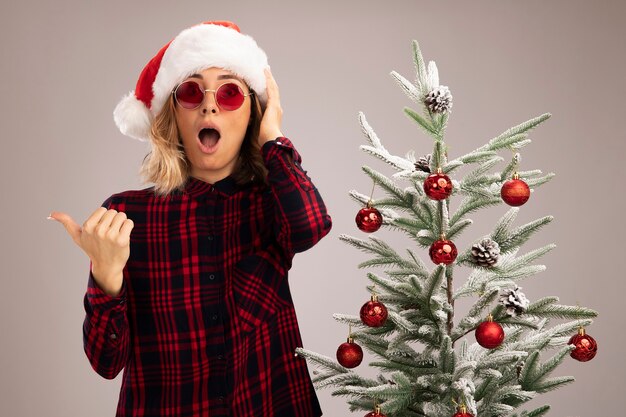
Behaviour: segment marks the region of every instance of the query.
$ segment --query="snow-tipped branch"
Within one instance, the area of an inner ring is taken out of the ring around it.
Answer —
[[[548,112],[515,126],[507,130],[495,138],[491,140],[485,145],[476,150],[481,151],[494,150],[511,147],[515,148],[519,148],[519,144],[509,142],[510,137],[516,137],[520,140],[524,139],[520,134],[524,133],[535,127],[546,120],[551,116]]]

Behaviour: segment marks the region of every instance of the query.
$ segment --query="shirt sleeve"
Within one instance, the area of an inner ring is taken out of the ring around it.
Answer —
[[[331,230],[332,222],[322,198],[317,189],[301,165],[302,159],[290,140],[283,136],[265,143],[261,149],[265,165],[268,169],[268,180],[271,190],[276,200],[275,225],[275,234],[278,242],[290,255],[307,250],[313,246]]]
[[[86,314],[83,324],[83,340],[84,350],[92,367],[98,374],[107,379],[112,379],[116,377],[127,362],[130,352],[130,340],[126,301],[127,297],[127,287],[124,279],[121,290],[117,297],[112,297],[103,291],[97,284],[91,270],[92,265],[90,261],[90,269],[87,289],[84,299],[84,307]],[[103,206],[109,208],[110,199],[104,202]]]

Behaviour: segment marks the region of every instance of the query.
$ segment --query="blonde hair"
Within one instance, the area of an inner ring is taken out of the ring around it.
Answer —
[[[175,115],[175,102],[171,94],[161,112],[157,115],[152,123],[150,135],[151,151],[145,156],[140,170],[140,174],[145,183],[154,182],[154,191],[157,196],[165,197],[174,192],[181,191],[190,175],[191,167],[179,135]],[[261,155],[258,139],[260,124],[262,117],[262,109],[254,91],[250,89],[251,107],[249,124],[243,140],[237,165],[232,175],[237,184],[243,184],[251,181],[264,186],[267,186],[267,171]]]

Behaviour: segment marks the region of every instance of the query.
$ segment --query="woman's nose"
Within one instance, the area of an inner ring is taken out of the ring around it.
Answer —
[[[217,113],[219,107],[217,104],[216,99],[215,92],[211,91],[206,91],[205,94],[204,101],[204,105],[202,110],[203,114],[205,114],[209,111],[211,111],[211,113]]]

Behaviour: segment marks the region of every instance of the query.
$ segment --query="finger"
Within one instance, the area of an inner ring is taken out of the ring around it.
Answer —
[[[103,215],[107,212],[107,207],[98,207],[87,219],[83,224],[83,230],[87,232],[87,233],[91,233],[98,224]]]
[[[266,86],[266,91],[268,98],[268,102],[273,96],[272,92],[273,93],[271,85],[271,76],[269,68],[265,68],[264,72],[265,76]]]
[[[266,68],[265,70],[267,89],[268,95],[268,100],[270,99],[269,98],[276,99],[274,100],[279,101],[279,92],[277,84],[269,68]]]
[[[129,240],[130,234],[134,226],[134,222],[130,219],[126,219],[123,223],[121,228],[120,231],[120,237],[123,237],[125,240],[125,242]]]
[[[109,209],[101,218],[99,223],[96,225],[95,230],[100,237],[106,237],[111,229],[112,231],[111,225],[114,218],[118,215],[117,211],[113,209]]]
[[[126,214],[123,212],[118,212],[114,217],[111,223],[110,230],[115,231],[119,235],[122,225],[127,218]]]
[[[53,212],[49,214],[53,219],[59,221],[64,227],[75,243],[79,245],[80,240],[81,228],[68,214],[60,212]]]

